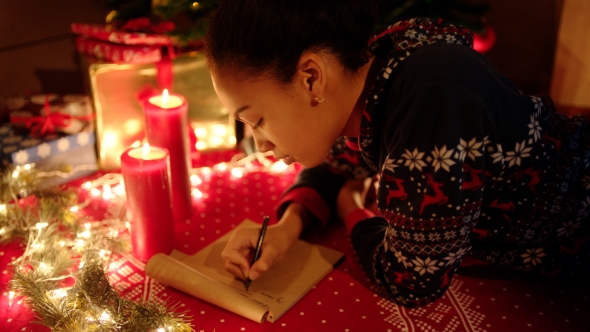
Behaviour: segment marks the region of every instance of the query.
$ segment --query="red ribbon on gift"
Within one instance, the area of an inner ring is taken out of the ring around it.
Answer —
[[[47,134],[51,134],[55,132],[55,127],[64,128],[68,127],[72,120],[89,121],[94,118],[94,114],[83,116],[73,116],[69,114],[60,113],[60,112],[51,113],[49,102],[49,93],[45,99],[43,111],[44,115],[29,117],[20,117],[12,118],[11,121],[16,122],[25,122],[27,127],[30,131],[32,137],[36,137],[43,136]]]

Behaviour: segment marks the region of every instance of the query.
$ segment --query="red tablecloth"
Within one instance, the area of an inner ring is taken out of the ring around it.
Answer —
[[[588,290],[566,285],[510,278],[468,259],[443,298],[423,308],[411,309],[397,306],[373,288],[357,261],[343,226],[335,223],[325,230],[308,232],[305,236],[306,240],[328,246],[346,253],[346,260],[333,271],[275,323],[257,323],[165,286],[144,275],[145,264],[128,254],[113,257],[108,273],[112,284],[123,296],[140,301],[144,300],[180,302],[183,309],[193,316],[194,331],[214,332],[235,331],[425,331],[433,332],[483,331],[549,331],[569,332],[590,330],[590,302]],[[282,192],[294,180],[295,172],[279,175],[264,173],[250,173],[239,179],[233,179],[226,173],[217,173],[197,187],[205,194],[201,201],[195,203],[195,212],[191,221],[177,225],[177,249],[191,255],[247,218],[260,222],[264,215],[272,216],[271,223],[275,222],[274,207]],[[17,297],[9,307],[7,285],[10,278],[7,264],[22,253],[22,244],[0,246],[0,331],[47,331],[48,329],[32,323],[33,316]],[[100,218],[110,212],[104,208],[104,202],[98,202],[82,212]],[[203,154],[202,164],[211,165],[228,159],[230,154]]]

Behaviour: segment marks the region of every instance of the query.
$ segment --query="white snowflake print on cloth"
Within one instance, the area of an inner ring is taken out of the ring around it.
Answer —
[[[523,262],[528,264],[529,263],[533,265],[536,265],[542,263],[541,258],[547,255],[543,252],[543,248],[537,248],[535,249],[527,249],[525,253],[520,256],[523,258]]]
[[[541,138],[541,131],[542,129],[540,125],[538,120],[532,115],[531,116],[531,123],[527,126],[530,128],[529,133],[529,135],[533,136],[533,142],[535,142]]]
[[[429,257],[423,260],[419,257],[416,257],[416,259],[411,261],[413,262],[415,266],[414,270],[416,271],[421,275],[425,274],[423,273],[428,273],[433,274],[434,272],[440,268],[436,267],[437,260],[433,260]]]
[[[410,150],[406,149],[405,152],[402,157],[406,158],[405,165],[406,167],[407,165],[411,171],[415,168],[421,171],[422,171],[422,168],[426,166],[426,164],[422,159],[424,156],[424,152],[419,152],[417,148],[416,148],[412,151],[408,151]]]
[[[68,138],[64,137],[58,140],[57,147],[59,151],[63,152],[68,150],[70,146],[70,142],[69,142]]]
[[[37,148],[37,155],[42,158],[44,158],[48,157],[51,153],[51,146],[47,143],[41,143]]]
[[[475,137],[468,142],[462,139],[461,138],[458,147],[457,145],[458,156],[454,157],[462,162],[468,157],[472,160],[474,160],[478,157],[482,156],[480,150],[484,142],[478,142]]]
[[[517,142],[515,146],[515,150],[507,152],[506,155],[505,160],[509,162],[509,167],[516,165],[520,166],[523,158],[530,157],[530,152],[533,148],[527,146],[525,141],[524,141],[520,143]]]
[[[17,164],[24,164],[28,162],[29,160],[29,155],[27,151],[25,150],[22,150],[18,151],[14,158],[15,158],[14,162]]]
[[[87,132],[83,132],[79,133],[77,138],[77,142],[80,146],[84,146],[87,145],[90,140],[90,134]]]
[[[446,144],[440,150],[435,145],[435,149],[432,151],[433,159],[432,164],[436,173],[440,168],[441,168],[448,172],[450,172],[449,166],[456,164],[451,158],[453,153],[453,149],[447,150]]]

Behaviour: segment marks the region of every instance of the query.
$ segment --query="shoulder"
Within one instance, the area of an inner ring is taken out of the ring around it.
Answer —
[[[486,94],[490,91],[518,92],[518,90],[512,82],[496,70],[492,64],[481,54],[467,46],[440,42],[424,46],[410,54],[393,72],[393,85],[400,87],[406,91],[410,88],[419,89],[423,88],[434,82],[457,86],[461,86],[478,94]]]

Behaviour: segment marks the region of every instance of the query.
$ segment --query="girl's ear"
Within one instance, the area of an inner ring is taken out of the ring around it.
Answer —
[[[318,100],[323,100],[326,84],[327,65],[324,59],[316,53],[308,52],[302,55],[299,61],[296,74],[295,84],[305,89],[309,97],[310,103],[314,106],[318,105]]]

